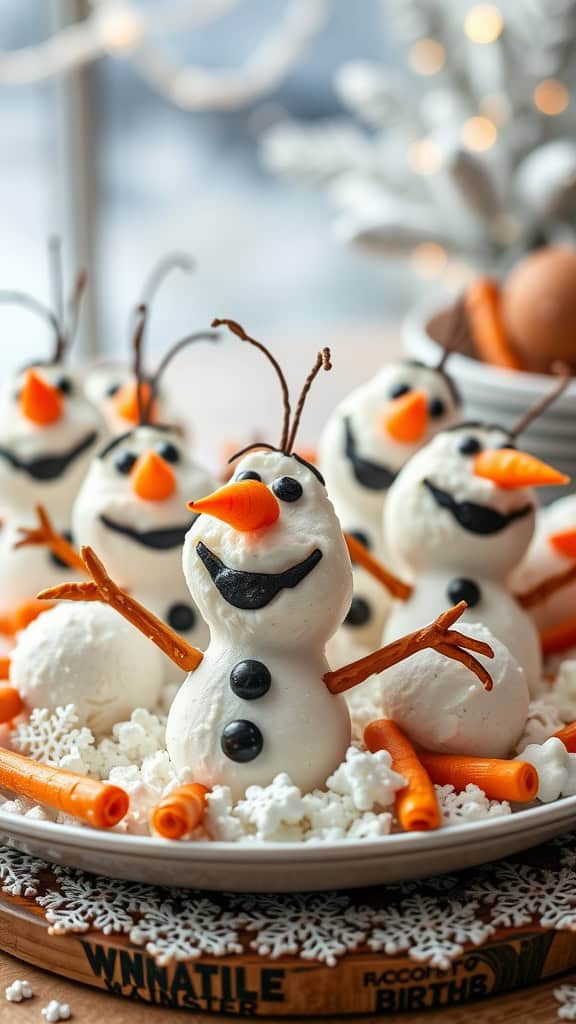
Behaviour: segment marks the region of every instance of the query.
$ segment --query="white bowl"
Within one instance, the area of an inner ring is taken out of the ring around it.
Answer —
[[[547,375],[513,371],[491,366],[459,353],[454,353],[449,360],[449,371],[461,393],[464,405],[464,418],[498,424],[505,429],[511,429],[522,414],[533,404],[550,392],[554,379]],[[522,446],[571,477],[572,483],[560,492],[576,491],[576,377],[552,406],[533,422],[522,436]],[[403,325],[403,338],[405,350],[409,356],[429,364],[438,362],[443,351],[441,347],[429,334],[427,326],[432,316],[440,312],[436,303],[428,303],[413,310],[406,318]],[[542,494],[545,501],[561,495],[557,488]]]

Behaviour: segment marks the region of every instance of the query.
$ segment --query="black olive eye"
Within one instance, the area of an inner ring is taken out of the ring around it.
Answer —
[[[137,460],[136,454],[126,451],[119,454],[115,460],[114,465],[117,471],[122,474],[127,475],[130,473]]]
[[[412,390],[410,386],[402,383],[397,384],[392,386],[389,392],[389,398],[395,399],[400,397],[406,394]]]
[[[120,389],[120,383],[116,383],[109,386],[106,391],[106,396],[110,398],[114,397]]]
[[[464,455],[473,455],[479,453],[482,449],[482,445],[478,439],[472,436],[468,436],[463,438],[458,447],[459,452]]]
[[[256,481],[261,482],[261,476],[257,473],[253,471],[245,471],[237,474],[234,478],[235,481],[255,480]]]
[[[178,463],[180,460],[180,453],[177,447],[172,442],[162,442],[156,446],[156,451],[166,462],[174,464]]]
[[[56,386],[61,393],[65,395],[71,395],[74,390],[74,386],[70,378],[62,377],[56,382]]]
[[[280,478],[273,482],[272,489],[275,495],[281,500],[289,502],[297,501],[303,495],[303,489],[300,483],[293,478],[285,476]]]
[[[441,399],[436,397],[432,399],[429,403],[429,413],[432,418],[439,418],[444,415],[446,409],[445,402]]]

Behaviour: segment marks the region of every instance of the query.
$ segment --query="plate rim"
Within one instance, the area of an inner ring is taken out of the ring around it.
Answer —
[[[173,841],[159,837],[105,831],[48,821],[30,819],[0,811],[0,832],[22,839],[53,841],[60,837],[61,843],[83,849],[90,848],[94,853],[121,854],[137,859],[168,855],[173,860],[205,861],[213,858],[240,863],[247,860],[252,863],[273,860],[281,861],[287,858],[293,863],[298,850],[298,862],[310,863],[328,856],[334,861],[353,857],[367,859],[385,854],[420,855],[428,850],[438,851],[447,846],[467,845],[475,834],[483,839],[492,840],[500,835],[528,831],[535,825],[553,824],[556,819],[563,819],[573,812],[576,816],[576,795],[515,811],[508,815],[445,826],[435,831],[420,833],[399,833],[371,839],[312,840],[304,842],[254,840],[246,843],[217,840]]]

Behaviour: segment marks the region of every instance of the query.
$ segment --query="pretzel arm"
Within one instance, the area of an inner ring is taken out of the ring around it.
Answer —
[[[55,530],[54,526],[44,506],[38,505],[36,509],[39,525],[33,528],[19,527],[21,538],[14,544],[15,550],[26,546],[37,546],[44,545],[48,547],[54,555],[71,568],[86,573],[86,568],[82,559],[69,541]]]
[[[542,603],[550,596],[569,584],[576,580],[576,562],[567,569],[560,572],[545,579],[539,584],[524,593],[514,595],[523,608],[529,609]]]
[[[70,600],[99,600],[108,604],[154,643],[177,665],[183,670],[190,672],[197,668],[203,658],[203,653],[188,643],[173,630],[115,583],[108,574],[103,564],[90,547],[82,547],[81,553],[85,569],[92,578],[93,583],[65,584],[41,592],[41,599],[53,599],[58,597]]]
[[[370,575],[385,587],[392,597],[401,600],[406,600],[411,596],[413,588],[391,572],[378,560],[373,556],[363,543],[349,533],[344,532],[344,537],[352,562],[357,563]]]

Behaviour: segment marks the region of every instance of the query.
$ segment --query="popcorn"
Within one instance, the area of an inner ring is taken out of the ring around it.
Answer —
[[[347,752],[346,759],[328,779],[326,784],[329,789],[342,795],[350,795],[355,809],[368,812],[375,805],[382,807],[391,806],[394,802],[396,792],[405,786],[404,778],[392,770],[392,760],[390,754],[383,750],[373,753],[350,747]]]
[[[539,778],[539,786],[537,796],[542,802],[551,802],[562,796],[576,795],[576,755],[568,753],[565,746],[558,738],[552,737],[542,745],[530,744],[522,751],[521,760],[529,762],[536,768]]]
[[[476,821],[494,817],[505,816],[511,814],[510,804],[506,801],[502,802],[489,800],[484,792],[477,786],[469,783],[463,791],[456,792],[453,785],[435,786],[442,816],[442,823],[446,825],[457,824],[469,821]]]
[[[27,980],[15,980],[10,985],[5,988],[5,999],[10,1002],[18,1003],[33,997],[33,991],[30,984]]]
[[[65,1003],[60,1003],[54,999],[49,1002],[47,1006],[41,1009],[41,1014],[49,1024],[56,1024],[56,1022],[70,1019],[71,1015],[71,1010],[69,1004]]]
[[[516,749],[519,754],[530,744],[542,744],[564,725],[564,719],[560,716],[559,709],[554,697],[550,694],[542,698],[532,701],[529,706],[528,716],[522,736],[517,745]]]

